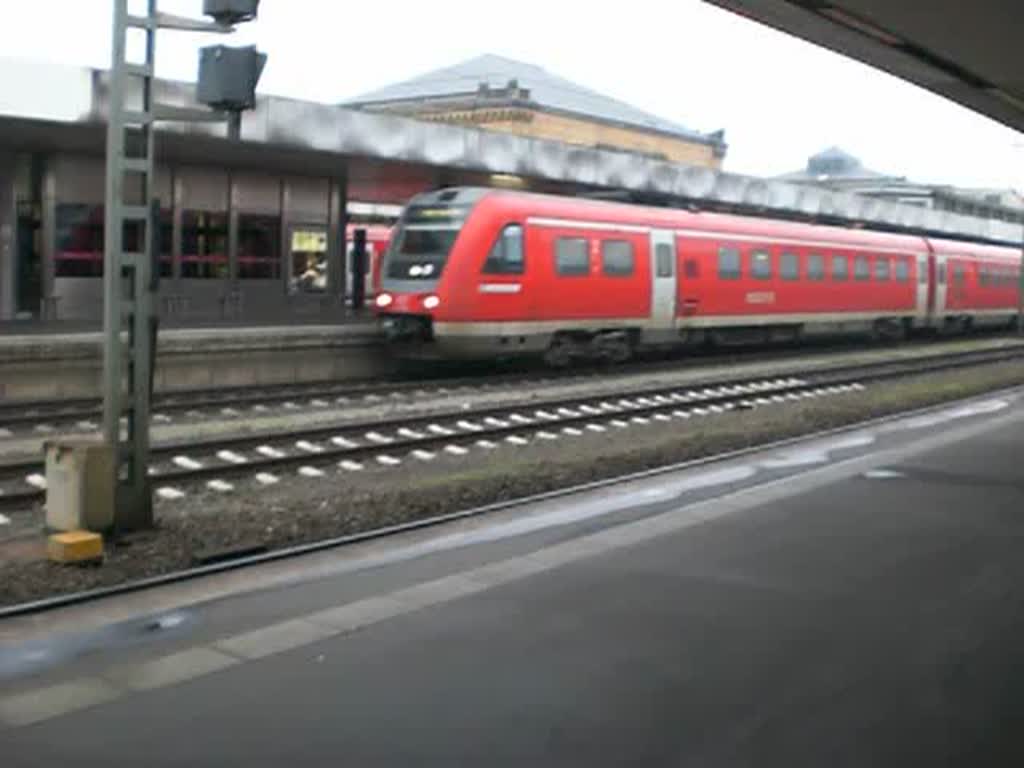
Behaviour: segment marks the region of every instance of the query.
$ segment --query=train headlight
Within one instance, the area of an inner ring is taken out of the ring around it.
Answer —
[[[423,299],[423,305],[425,309],[432,310],[437,308],[440,304],[440,300],[437,296],[433,295],[429,295]]]
[[[376,298],[375,303],[378,308],[383,309],[389,307],[393,303],[394,299],[392,295],[387,293],[381,293]]]

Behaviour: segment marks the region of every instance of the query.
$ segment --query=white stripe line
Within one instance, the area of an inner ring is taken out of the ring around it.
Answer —
[[[280,481],[275,475],[268,473],[261,472],[256,475],[256,481],[262,485],[271,485],[276,484]]]
[[[331,438],[331,442],[335,445],[342,448],[354,448],[358,447],[359,443],[341,436],[336,436]]]
[[[455,445],[449,445],[444,448],[444,451],[452,455],[461,456],[468,454],[469,450],[461,446]]]
[[[313,643],[331,636],[334,632],[327,628],[302,619],[296,619],[273,624],[247,633],[224,639],[214,644],[215,648],[237,657],[248,659],[258,659]]]
[[[108,702],[117,698],[119,694],[115,688],[103,680],[91,678],[85,678],[29,691],[0,698],[0,721],[15,727],[28,725]]]
[[[228,450],[223,450],[217,453],[217,457],[224,462],[239,465],[248,463],[248,461],[245,457],[235,452]]]
[[[325,449],[320,445],[304,440],[300,440],[295,443],[295,447],[302,451],[313,454],[323,453]]]
[[[263,445],[256,448],[257,452],[266,457],[271,458],[282,458],[286,455],[284,452],[270,446]]]
[[[309,466],[302,466],[298,471],[298,475],[309,478],[319,478],[325,475],[323,471],[315,467]]]
[[[344,460],[339,463],[339,467],[347,471],[362,471],[365,466],[361,463],[350,460]]]
[[[121,688],[136,691],[148,691],[180,683],[216,672],[240,663],[239,659],[227,655],[206,647],[194,647],[183,651],[153,659],[142,663],[113,668],[106,673],[106,678]]]
[[[166,500],[177,500],[185,497],[187,495],[182,491],[172,487],[160,487],[156,492],[159,497]]]
[[[177,456],[172,459],[174,464],[186,470],[196,470],[201,469],[203,465],[199,462],[186,456]]]
[[[225,493],[233,491],[235,487],[230,483],[219,479],[215,479],[207,482],[207,487],[218,492]]]

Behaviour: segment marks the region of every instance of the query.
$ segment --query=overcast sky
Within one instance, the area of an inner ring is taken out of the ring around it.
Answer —
[[[860,157],[869,168],[919,180],[971,186],[1024,186],[1024,136],[941,98],[875,70],[695,0],[639,0],[601,7],[587,0],[517,0],[513,3],[489,3],[478,0],[352,2],[340,0],[262,0],[259,20],[231,38],[231,44],[257,43],[269,56],[260,91],[331,103],[483,53],[494,53],[537,64],[551,72],[697,130],[725,129],[729,148],[727,170],[768,176],[802,168],[810,154],[835,144]],[[110,0],[48,0],[19,3],[17,16],[8,9],[0,26],[0,55],[109,67]],[[161,31],[158,46],[158,73],[167,78],[195,79],[197,46],[212,42],[207,36]],[[161,11],[200,15],[202,0],[160,0]]]

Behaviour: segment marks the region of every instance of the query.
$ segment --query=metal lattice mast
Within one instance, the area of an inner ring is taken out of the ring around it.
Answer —
[[[155,334],[151,333],[155,316],[151,286],[155,219],[153,208],[153,84],[157,22],[157,0],[147,0],[147,16],[128,15],[127,0],[114,0],[113,58],[110,76],[106,169],[104,280],[104,439],[113,448],[117,490],[115,524],[123,529],[147,526],[152,518],[152,498],[147,474],[149,465],[150,383],[153,362]],[[127,61],[127,33],[132,28],[141,29],[145,37],[145,56],[142,62]],[[132,251],[125,250],[125,232],[131,233]]]

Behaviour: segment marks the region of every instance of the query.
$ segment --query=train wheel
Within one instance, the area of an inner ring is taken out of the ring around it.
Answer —
[[[544,361],[549,367],[556,368],[566,368],[571,364],[574,345],[567,339],[563,336],[556,335],[551,341],[544,355]]]

